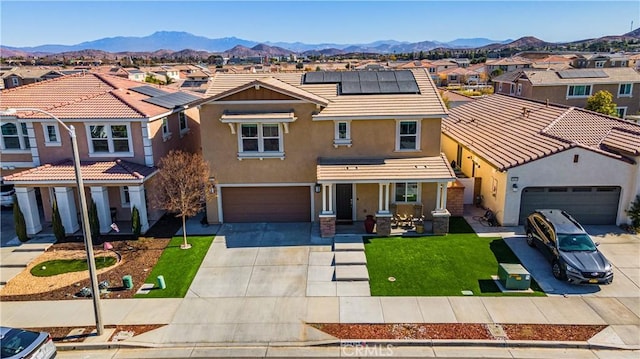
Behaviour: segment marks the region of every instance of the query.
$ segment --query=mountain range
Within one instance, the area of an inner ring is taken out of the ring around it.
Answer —
[[[373,53],[384,54],[429,51],[435,49],[476,49],[490,51],[512,48],[541,48],[545,46],[588,43],[600,41],[620,41],[640,39],[640,28],[625,34],[608,36],[595,39],[586,39],[563,44],[551,43],[529,36],[514,40],[495,40],[484,38],[474,38],[458,39],[448,42],[431,41],[411,42],[404,42],[393,40],[383,40],[362,44],[340,44],[332,43],[310,44],[299,42],[260,42],[233,37],[215,38],[213,39],[184,32],[174,31],[159,31],[144,37],[110,37],[81,43],[74,45],[63,45],[49,44],[32,47],[11,47],[0,44],[0,57],[16,57],[45,56],[59,54],[74,56],[91,52],[99,58],[110,58],[117,54],[166,57],[173,56],[177,53],[184,55],[205,58],[210,54],[215,54],[232,57],[263,56],[272,56],[296,54],[309,55],[336,55],[350,53]]]

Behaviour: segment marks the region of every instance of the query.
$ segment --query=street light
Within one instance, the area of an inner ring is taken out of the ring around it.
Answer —
[[[88,216],[87,204],[81,171],[77,141],[75,129],[73,125],[67,126],[58,118],[54,115],[46,111],[35,108],[9,108],[0,112],[3,115],[13,115],[19,111],[38,112],[46,115],[57,121],[61,126],[67,130],[71,138],[74,166],[78,191],[80,198],[81,213],[85,246],[86,248],[87,259],[89,270],[92,294],[93,306],[96,324],[96,330],[98,336],[102,335],[104,331],[101,315],[100,298],[100,290],[98,284],[94,254],[93,253],[93,246],[89,221]]]

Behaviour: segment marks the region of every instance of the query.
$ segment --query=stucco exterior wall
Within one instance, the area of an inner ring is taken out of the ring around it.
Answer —
[[[618,208],[617,225],[628,221],[625,210],[629,208],[629,204],[636,196],[636,175],[639,165],[634,165],[580,148],[574,148],[509,170],[505,175],[506,189],[506,199],[504,205],[504,225],[518,225],[520,202],[523,188],[529,187],[564,186],[621,186],[621,191],[620,203]],[[514,192],[511,188],[513,177],[517,177],[518,192]],[[578,163],[573,163],[574,155],[579,155]]]

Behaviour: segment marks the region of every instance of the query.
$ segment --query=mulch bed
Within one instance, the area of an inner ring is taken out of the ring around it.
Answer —
[[[113,242],[113,249],[122,255],[122,262],[112,270],[98,275],[98,283],[107,280],[109,284],[109,292],[101,295],[101,298],[132,298],[138,289],[144,282],[148,274],[152,270],[170,239],[156,239],[142,238],[138,240]],[[87,275],[87,278],[67,286],[40,293],[17,295],[0,295],[0,301],[27,301],[50,300],[67,300],[78,299],[74,297],[83,287],[90,287],[90,281]],[[70,243],[57,243],[51,246],[47,251],[60,250],[77,250],[84,253],[85,249],[83,243],[68,242]],[[122,278],[126,275],[131,275],[134,287],[129,290],[124,289]]]
[[[95,326],[89,326],[87,327],[49,327],[27,328],[28,330],[48,332],[51,335],[54,342],[61,343],[76,343],[85,341],[88,337],[92,335],[91,332],[95,330]],[[148,324],[144,325],[106,325],[104,329],[110,329],[115,328],[114,333],[110,336],[109,341],[113,341],[113,338],[119,333],[123,331],[132,332],[134,336],[165,326],[165,324]],[[84,333],[76,336],[68,336],[70,332],[75,329],[84,329]]]
[[[441,339],[456,339],[479,340],[506,339],[493,337],[485,324],[466,324],[462,323],[440,324],[332,324],[309,324],[314,327],[340,339],[353,340],[394,339],[414,339],[418,340]],[[605,328],[605,325],[556,325],[534,324],[504,324],[502,326],[509,340],[575,341],[586,341]]]

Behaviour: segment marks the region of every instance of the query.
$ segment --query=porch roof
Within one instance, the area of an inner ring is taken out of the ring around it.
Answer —
[[[412,158],[378,158],[356,159],[328,158],[319,158],[317,163],[317,183],[368,183],[391,182],[450,182],[455,180],[455,175],[444,154],[439,156]]]
[[[113,161],[81,161],[81,171],[84,184],[88,185],[103,184],[142,184],[157,172],[156,167],[150,167],[117,159]],[[75,169],[72,161],[68,159],[55,164],[47,164],[3,177],[4,182],[8,184],[21,185],[46,185],[69,184],[76,184]]]

